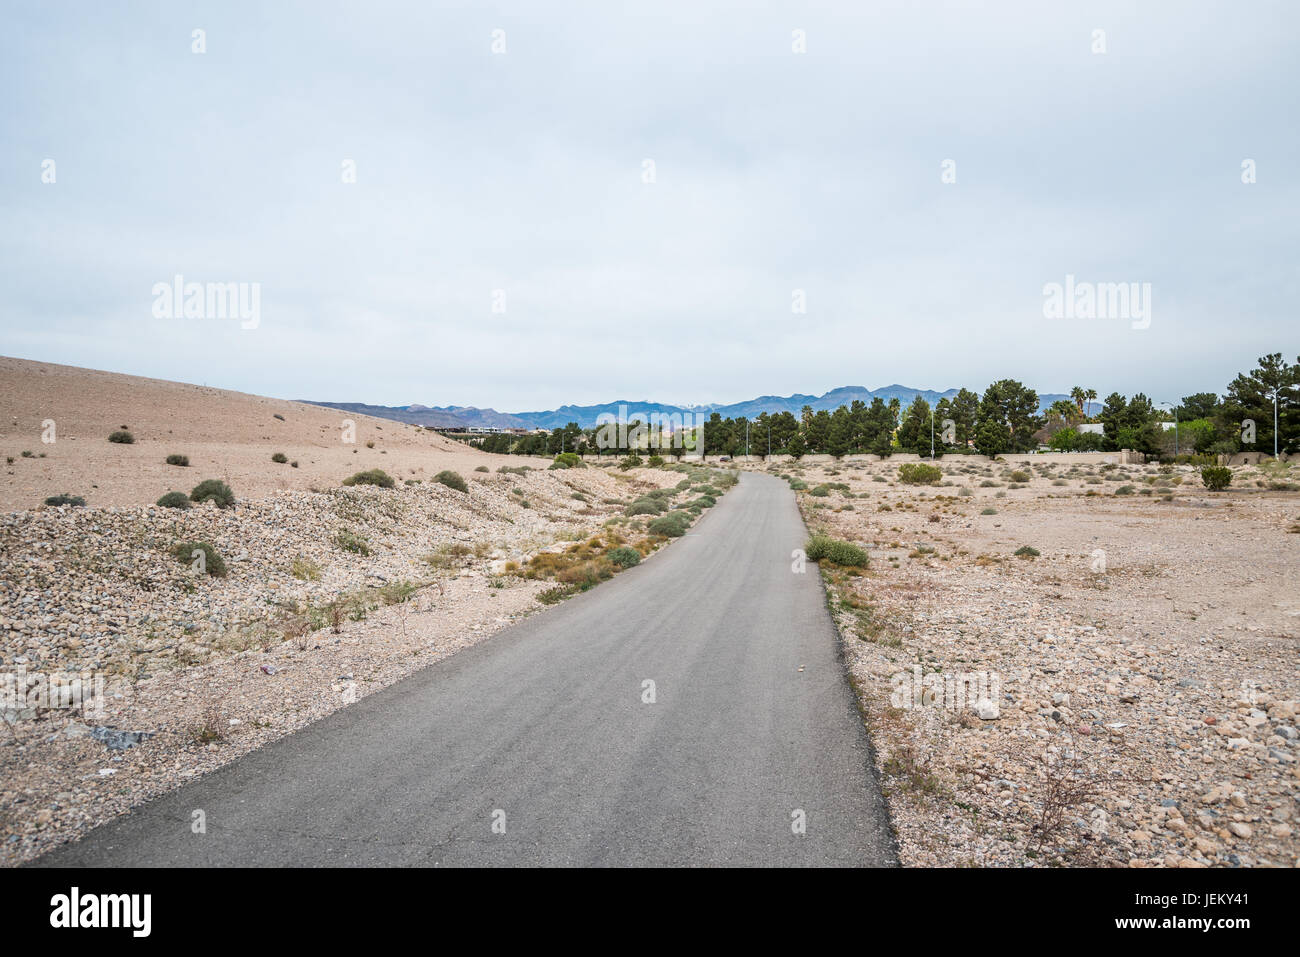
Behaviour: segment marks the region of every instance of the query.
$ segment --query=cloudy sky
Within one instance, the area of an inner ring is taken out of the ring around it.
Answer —
[[[1299,353],[1300,3],[1284,2],[763,2],[218,2],[8,4],[0,37],[0,353],[293,398],[490,406],[514,412],[621,398],[703,403],[851,386],[977,387],[1014,376],[1042,391],[1145,391],[1159,400],[1222,387],[1264,352]],[[1044,317],[1044,285],[1074,281],[1151,283],[1150,320]],[[186,282],[260,284],[257,328],[214,317],[158,316],[154,285],[181,274]],[[1256,183],[1243,183],[1244,161],[1253,160]]]

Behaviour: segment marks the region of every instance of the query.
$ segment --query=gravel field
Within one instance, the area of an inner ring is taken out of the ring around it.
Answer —
[[[870,552],[870,569],[859,575],[822,562],[850,669],[870,729],[905,864],[961,866],[1103,865],[1140,867],[1295,866],[1300,850],[1295,832],[1300,784],[1297,709],[1300,685],[1300,495],[1293,489],[1298,474],[1237,467],[1230,490],[1208,493],[1193,467],[1061,465],[1035,468],[943,458],[940,486],[901,485],[897,464],[771,467],[808,486],[798,494],[809,529],[863,545]]]

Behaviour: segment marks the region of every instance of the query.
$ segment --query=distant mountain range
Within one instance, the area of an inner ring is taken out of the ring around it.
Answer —
[[[932,405],[942,398],[952,399],[959,390],[954,389],[938,392],[894,384],[874,390],[851,386],[836,388],[822,395],[762,396],[737,403],[686,406],[643,401],[620,400],[591,406],[568,405],[549,411],[503,413],[495,410],[461,406],[428,407],[420,404],[393,407],[353,403],[313,401],[309,404],[435,428],[559,428],[576,421],[583,428],[593,428],[602,413],[617,415],[624,406],[629,417],[639,413],[647,417],[651,414],[719,413],[723,418],[756,417],[765,411],[770,414],[788,411],[797,416],[806,404],[815,411],[835,409],[859,399],[868,405],[877,396],[887,403],[896,397],[904,407],[919,395]],[[1070,398],[1065,394],[1039,394],[1040,412],[1056,401]]]

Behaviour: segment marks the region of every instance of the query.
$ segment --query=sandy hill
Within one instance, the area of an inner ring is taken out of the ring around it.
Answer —
[[[7,460],[0,483],[0,510],[37,508],[48,495],[66,493],[83,496],[91,506],[151,503],[168,490],[188,491],[204,478],[222,478],[241,498],[259,498],[273,490],[335,486],[344,478],[361,469],[381,468],[397,479],[428,478],[444,469],[471,471],[478,465],[521,464],[522,459],[488,455],[410,425],[294,402],[193,385],[0,356],[0,453]],[[135,438],[134,444],[109,443],[109,434],[125,427]],[[343,419],[355,421],[355,444],[343,443]],[[190,467],[168,466],[164,461],[170,454],[188,455]],[[54,420],[53,442],[44,442],[47,420]],[[270,460],[279,451],[299,467]]]

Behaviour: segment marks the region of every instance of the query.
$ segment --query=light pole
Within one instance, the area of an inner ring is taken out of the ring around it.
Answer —
[[[934,438],[934,408],[932,405],[931,410],[931,460],[933,460],[935,455]]]
[[[1273,396],[1274,404],[1274,454],[1275,462],[1278,458],[1278,394],[1279,390],[1275,387]]]
[[[1179,454],[1179,445],[1178,426],[1177,407],[1169,402],[1162,402],[1158,404],[1169,406],[1174,416],[1175,432],[1175,457],[1177,458]]]
[[[747,418],[746,423],[746,459],[748,460],[750,453],[750,446],[749,442],[750,432],[750,424]]]

